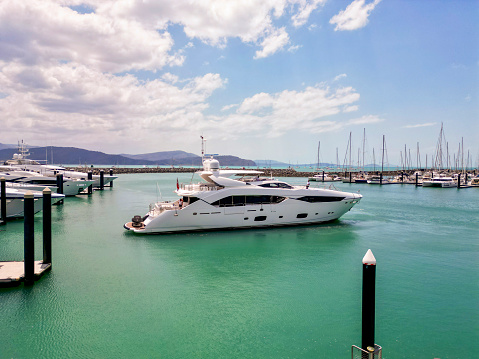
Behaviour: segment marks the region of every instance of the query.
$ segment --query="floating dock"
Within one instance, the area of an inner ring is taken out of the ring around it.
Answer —
[[[19,286],[25,279],[24,262],[22,261],[0,261],[0,288],[12,287]],[[52,265],[49,263],[44,264],[43,261],[34,261],[34,280],[37,280],[43,276],[47,271],[51,270]]]

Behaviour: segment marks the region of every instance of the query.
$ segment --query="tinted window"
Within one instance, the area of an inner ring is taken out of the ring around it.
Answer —
[[[298,200],[304,201],[312,203],[323,202],[331,202],[340,201],[344,199],[346,197],[328,196],[303,196],[305,197],[295,198]]]
[[[229,196],[216,201],[210,204],[216,206],[223,207],[236,206],[240,206],[258,204],[264,204],[279,203],[286,199],[285,197],[279,196],[255,195],[251,195],[247,196]]]

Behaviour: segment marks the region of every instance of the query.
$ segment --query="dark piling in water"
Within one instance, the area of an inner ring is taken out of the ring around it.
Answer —
[[[363,276],[362,299],[362,349],[369,352],[371,347],[374,352],[375,316],[375,286],[376,264],[376,260],[371,250],[369,249],[363,259]]]
[[[62,194],[64,193],[63,186],[64,183],[63,178],[63,174],[57,174],[56,177],[56,181],[57,189],[58,187],[57,193]],[[56,203],[58,204],[62,204],[64,203],[63,200],[61,200]]]
[[[5,225],[6,223],[6,181],[4,177],[0,178],[0,197],[1,195],[0,202],[0,225]]]
[[[113,176],[113,169],[110,169],[109,171],[109,175],[112,176]],[[113,181],[110,181],[109,187],[112,188],[113,186]]]
[[[459,173],[458,176],[457,189],[460,189],[461,183],[461,173]]]
[[[93,174],[92,171],[88,171],[88,177],[87,177],[90,182],[93,178]],[[93,186],[91,183],[88,187],[88,194],[92,194],[93,190]]]
[[[34,196],[29,190],[24,196],[24,265],[25,285],[34,285]]]
[[[42,210],[43,216],[43,264],[51,264],[52,260],[51,258],[52,248],[52,233],[51,229],[52,225],[51,195],[52,191],[48,188],[43,189],[43,212]]]
[[[103,190],[104,188],[104,172],[102,169],[100,172],[100,190]]]

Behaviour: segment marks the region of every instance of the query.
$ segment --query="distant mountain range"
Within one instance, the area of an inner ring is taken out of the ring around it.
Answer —
[[[168,151],[135,155],[126,154],[116,155],[112,155],[97,151],[93,151],[72,147],[57,147],[53,146],[43,147],[36,147],[32,146],[28,148],[31,155],[27,158],[39,161],[46,161],[50,163],[69,165],[88,165],[92,164],[99,165],[181,165],[201,166],[202,165],[200,156],[182,151]],[[216,156],[222,166],[256,166],[255,162],[250,160],[244,159],[234,156]],[[0,163],[12,159],[14,153],[18,153],[16,145],[0,144]]]

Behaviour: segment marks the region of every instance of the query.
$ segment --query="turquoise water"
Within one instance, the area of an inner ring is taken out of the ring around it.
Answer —
[[[339,183],[334,185],[339,189],[362,192],[364,199],[340,220],[324,225],[286,228],[212,232],[188,234],[139,236],[123,230],[122,225],[134,215],[146,213],[149,203],[161,198],[173,200],[176,181],[189,182],[191,174],[134,174],[119,176],[112,189],[66,200],[64,205],[53,207],[53,269],[32,287],[0,289],[0,358],[7,358],[296,358],[349,358],[352,344],[361,345],[361,302],[362,258],[370,247],[377,259],[376,308],[376,343],[383,346],[383,358],[471,358],[477,356],[476,344],[479,340],[479,188],[457,189],[416,188],[410,185],[377,186]],[[23,260],[23,221],[14,221],[0,228],[0,260]],[[36,259],[41,260],[41,213],[36,215]],[[305,183],[305,179],[287,178],[288,182]]]

